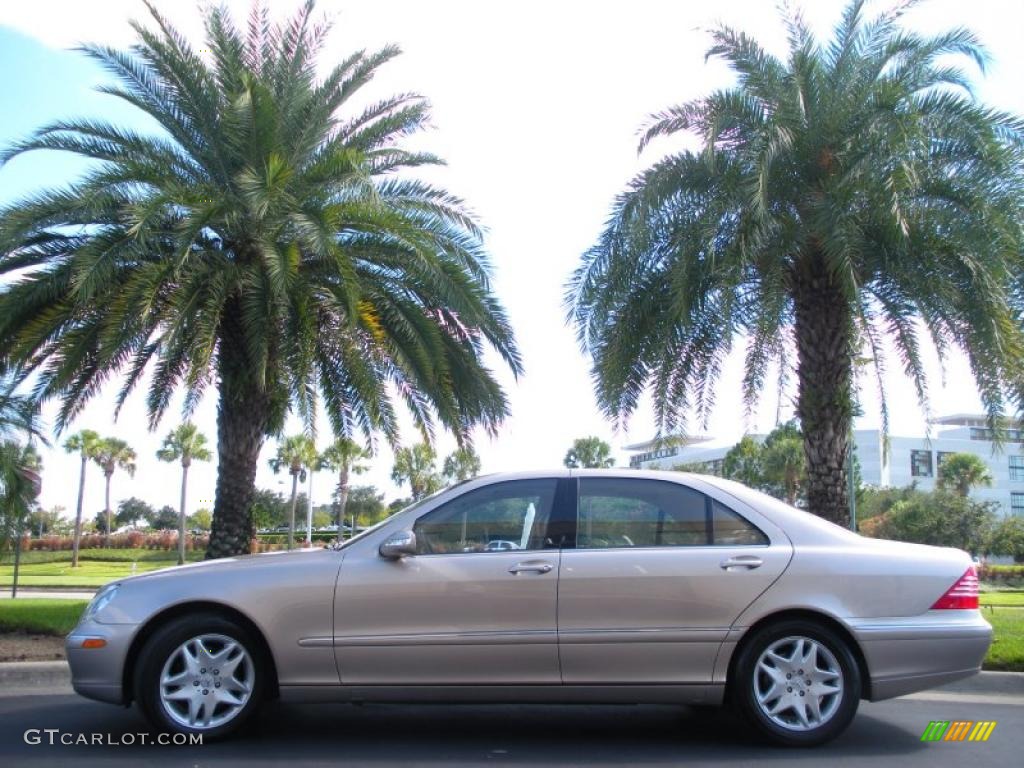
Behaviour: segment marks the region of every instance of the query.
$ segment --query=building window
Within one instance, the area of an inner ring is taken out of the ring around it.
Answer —
[[[911,472],[913,477],[933,477],[932,453],[930,450],[911,450]]]
[[[1024,481],[1024,455],[1011,455],[1009,458],[1009,466],[1010,480],[1018,482]]]
[[[1024,493],[1018,492],[1011,492],[1011,512],[1013,515],[1024,516]]]

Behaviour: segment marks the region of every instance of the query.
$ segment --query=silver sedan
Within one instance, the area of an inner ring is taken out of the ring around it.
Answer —
[[[867,539],[728,480],[695,475],[621,470],[584,470],[489,476],[469,481],[413,505],[338,547],[224,559],[162,570],[112,583],[99,592],[66,642],[75,690],[84,696],[121,705],[135,701],[156,728],[219,737],[238,729],[268,697],[294,701],[625,702],[732,703],[765,738],[787,745],[818,744],[836,736],[851,722],[860,699],[879,700],[935,686],[977,673],[991,641],[991,629],[978,612],[978,583],[970,557],[963,551]]]

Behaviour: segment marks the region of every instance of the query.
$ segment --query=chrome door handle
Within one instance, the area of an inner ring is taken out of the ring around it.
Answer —
[[[548,563],[519,563],[509,567],[508,572],[512,574],[518,574],[522,572],[533,572],[543,574],[550,572],[554,567]]]
[[[738,556],[726,559],[719,564],[721,568],[727,570],[735,568],[744,568],[750,570],[760,567],[763,563],[761,558],[754,556]]]

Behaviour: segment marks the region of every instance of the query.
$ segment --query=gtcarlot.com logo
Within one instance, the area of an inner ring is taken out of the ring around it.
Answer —
[[[931,721],[922,735],[921,740],[933,742],[942,741],[988,741],[998,721]]]
[[[48,729],[29,729],[24,732],[23,738],[26,744],[32,745],[101,746],[132,746],[139,745],[176,746],[203,745],[203,734],[160,733],[154,734],[144,732],[136,733],[92,733],[63,731],[59,729],[46,728]]]

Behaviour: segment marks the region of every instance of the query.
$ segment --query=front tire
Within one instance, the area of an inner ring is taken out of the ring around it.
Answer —
[[[233,621],[203,612],[179,617],[158,630],[146,643],[139,654],[135,677],[135,697],[148,721],[163,732],[199,734],[211,740],[227,736],[240,728],[261,703],[265,686],[266,669],[259,646],[245,629]]]
[[[776,744],[787,746],[815,746],[833,739],[846,729],[857,711],[861,689],[861,677],[859,667],[848,644],[833,631],[813,621],[787,620],[768,625],[756,631],[742,647],[730,682],[732,699],[741,713],[763,737]]]

